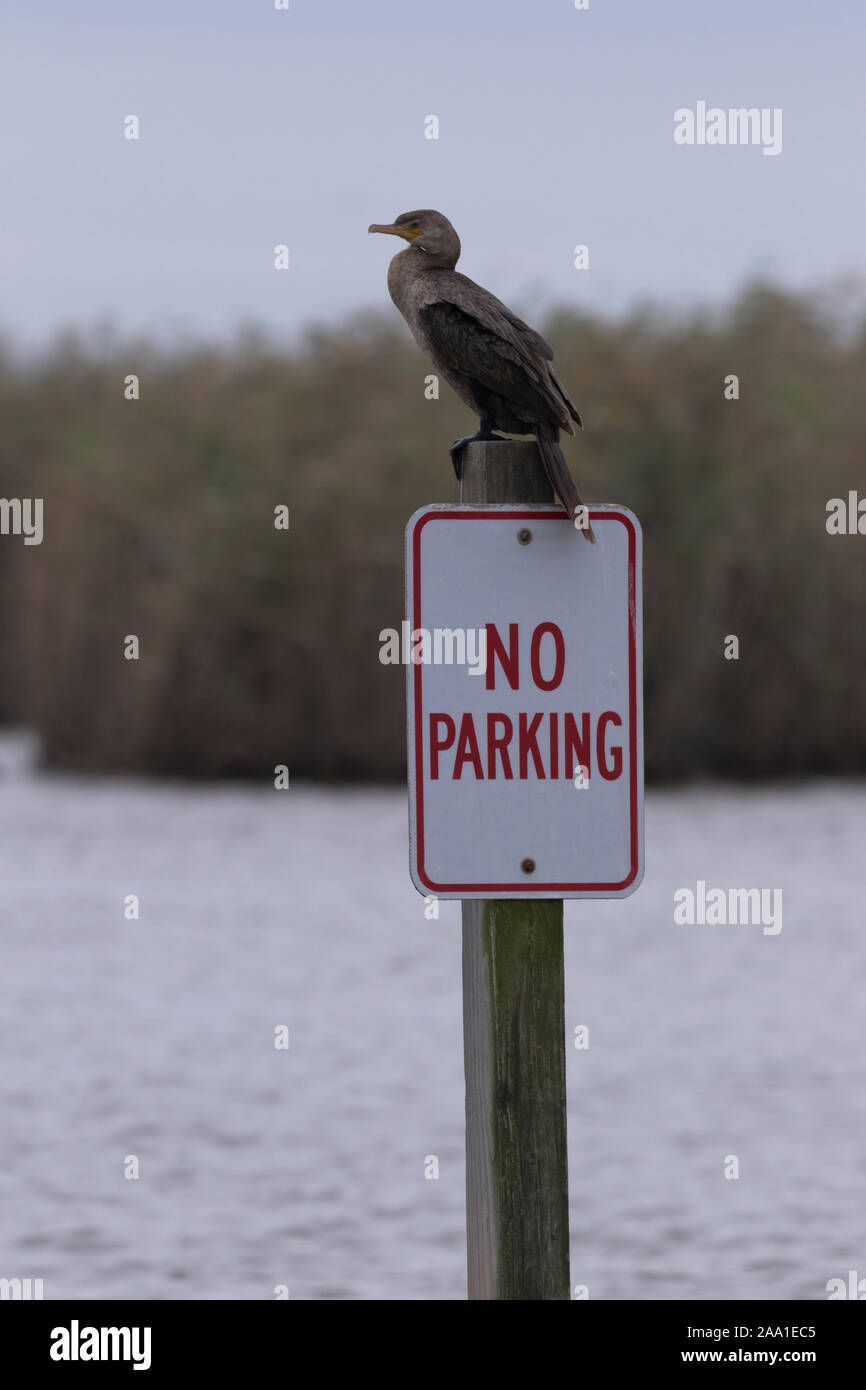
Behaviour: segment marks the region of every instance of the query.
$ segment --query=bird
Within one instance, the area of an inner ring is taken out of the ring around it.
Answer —
[[[561,428],[573,435],[583,425],[577,410],[552,368],[553,351],[543,337],[514,314],[497,297],[455,269],[461,253],[460,238],[449,220],[438,211],[428,209],[402,213],[390,224],[371,224],[367,231],[397,236],[410,243],[389,262],[388,280],[389,295],[406,320],[417,343],[463,401],[478,415],[480,423],[477,434],[457,439],[449,449],[457,480],[462,477],[464,447],[471,441],[501,439],[498,429],[512,435],[534,434],[546,476],[576,527],[594,544],[595,538],[587,513],[558,443]]]

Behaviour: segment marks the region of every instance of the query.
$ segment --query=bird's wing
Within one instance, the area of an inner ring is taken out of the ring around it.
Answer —
[[[441,298],[451,299],[454,293],[458,307],[468,307],[475,316],[488,327],[499,332],[505,330],[514,341],[536,353],[548,361],[553,360],[553,350],[543,337],[523,321],[491,293],[463,274],[457,271],[444,273],[437,287],[437,292]],[[449,280],[454,282],[453,286],[448,285]]]
[[[459,272],[445,272],[448,276],[459,283],[461,300],[465,297],[480,321],[498,325],[502,319],[513,332],[522,345],[545,359],[545,364],[553,362],[553,350],[544,338],[512,312],[492,294]],[[545,372],[546,382],[566,411],[562,426],[573,434],[574,430],[568,420],[568,416],[582,428],[582,421],[576,407],[550,365]]]
[[[560,391],[555,390],[547,363],[552,353],[543,339],[514,316],[494,297],[468,279],[452,271],[430,279],[432,284],[417,312],[431,345],[443,364],[514,402],[549,418],[565,428],[570,428],[568,412]]]
[[[580,428],[583,428],[582,421],[577,409],[560,381],[551,367],[549,370],[549,378],[551,386],[556,392],[560,398],[571,419],[575,421]],[[574,430],[567,426],[570,433],[574,434]]]
[[[547,361],[553,361],[553,350],[543,337],[503,305],[502,309],[505,317],[510,324],[525,340],[531,344],[535,351]]]

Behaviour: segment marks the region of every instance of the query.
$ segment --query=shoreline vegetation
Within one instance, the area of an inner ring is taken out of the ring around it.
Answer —
[[[405,772],[404,667],[380,664],[380,630],[399,627],[403,615],[402,534],[409,515],[426,502],[454,500],[448,444],[476,426],[443,382],[439,400],[424,399],[430,366],[390,316],[367,315],[337,329],[312,331],[291,351],[251,331],[228,347],[159,349],[140,342],[89,343],[66,334],[39,358],[22,361],[0,351],[0,496],[44,499],[44,541],[25,547],[22,536],[0,535],[0,722],[33,728],[50,768],[190,777],[272,777],[275,764],[287,764],[292,777],[330,781],[399,781]],[[853,328],[843,305],[755,285],[722,313],[670,320],[648,310],[614,323],[563,310],[539,326],[555,348],[557,370],[580,409],[587,428],[563,448],[586,499],[624,504],[640,517],[645,537],[645,736],[648,778],[656,782],[708,777],[758,778],[866,772],[866,535],[830,535],[825,524],[829,499],[866,495],[866,323]],[[135,372],[141,399],[124,399],[124,380]],[[139,660],[124,659],[125,637],[139,637]],[[290,508],[289,530],[273,527],[277,506]],[[738,377],[739,399],[725,399],[725,380]],[[736,661],[723,654],[731,634],[740,642]]]

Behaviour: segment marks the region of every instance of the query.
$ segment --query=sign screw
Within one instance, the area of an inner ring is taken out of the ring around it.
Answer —
[[[518,542],[522,545],[528,545],[532,539],[532,532],[527,528],[522,528],[518,531],[517,536]]]
[[[535,872],[536,864],[532,858],[527,857],[522,860],[521,865],[521,869],[525,874],[529,875]]]

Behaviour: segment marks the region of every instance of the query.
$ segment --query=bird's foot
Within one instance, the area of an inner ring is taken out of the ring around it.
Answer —
[[[506,442],[505,437],[496,433],[489,427],[482,426],[475,435],[462,437],[454,442],[450,447],[449,451],[457,480],[461,482],[463,473],[463,452],[467,444],[475,442],[499,441]]]
[[[457,481],[462,481],[463,471],[463,450],[467,444],[474,441],[477,436],[466,436],[457,440],[449,447],[449,452]]]

